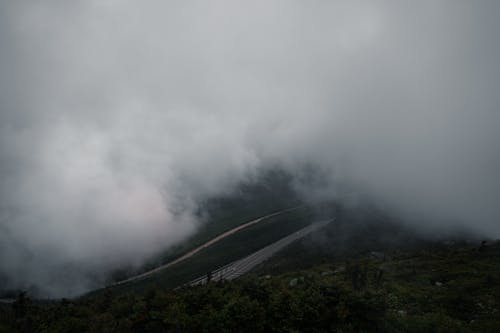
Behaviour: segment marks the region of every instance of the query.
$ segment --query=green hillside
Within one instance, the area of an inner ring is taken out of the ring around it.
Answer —
[[[500,325],[500,241],[483,241],[470,235],[459,234],[428,237],[368,206],[348,209],[331,203],[304,206],[272,217],[228,237],[206,248],[190,258],[145,279],[96,291],[75,300],[31,301],[26,294],[21,293],[14,304],[0,304],[0,333],[7,332],[497,332]],[[175,288],[216,268],[245,256],[314,221],[335,217],[334,222],[289,246],[248,274],[234,281],[213,282],[204,286]],[[214,207],[225,207],[220,201]]]
[[[210,271],[246,256],[309,224],[319,218],[317,211],[310,207],[303,207],[301,208],[271,217],[259,223],[246,228],[235,234],[231,235],[212,245],[202,250],[194,256],[161,271],[145,279],[111,287],[106,289],[118,292],[140,292],[152,287],[165,288],[174,288],[205,274]],[[101,293],[106,290],[99,290],[90,294]]]
[[[239,280],[177,290],[155,287],[138,294],[107,292],[94,297],[73,301],[61,301],[46,305],[34,304],[22,296],[14,306],[6,305],[0,308],[0,332],[271,332],[497,332],[500,325],[500,243],[493,242],[482,246],[463,244],[446,244],[436,243],[417,250],[386,252],[384,257],[368,256],[345,257],[340,260],[327,262],[304,269],[277,274],[251,275]]]
[[[202,223],[194,235],[177,245],[167,249],[150,260],[139,269],[126,267],[113,273],[109,283],[122,280],[134,275],[144,272],[169,262],[212,239],[222,233],[254,219],[302,204],[293,189],[291,176],[283,172],[274,170],[268,170],[261,173],[258,178],[240,184],[225,195],[214,198],[201,203],[197,216]]]

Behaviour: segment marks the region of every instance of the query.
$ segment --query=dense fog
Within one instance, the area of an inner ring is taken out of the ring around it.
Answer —
[[[27,288],[34,285],[48,296],[74,295],[102,284],[108,273],[124,264],[137,265],[160,250],[184,240],[202,223],[193,215],[202,200],[230,192],[239,182],[251,179],[263,168],[281,168],[293,174],[311,165],[324,179],[300,190],[305,197],[333,198],[340,201],[362,196],[403,220],[427,230],[468,228],[491,237],[500,237],[500,42],[499,1],[160,1],[55,1],[2,1],[0,8],[0,276],[5,288]]]

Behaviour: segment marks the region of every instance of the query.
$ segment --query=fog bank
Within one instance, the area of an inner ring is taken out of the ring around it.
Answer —
[[[124,264],[139,265],[145,258],[192,235],[200,222],[192,215],[201,200],[229,192],[240,181],[251,179],[259,169],[275,165],[294,174],[309,164],[322,171],[322,182],[303,191],[311,196],[337,198],[364,196],[404,220],[426,229],[466,227],[493,237],[500,237],[500,84],[499,3],[494,1],[246,1],[51,1],[7,1],[0,4],[0,241],[0,276],[7,288],[25,288],[34,285],[53,297],[78,293],[98,285],[110,271]]]

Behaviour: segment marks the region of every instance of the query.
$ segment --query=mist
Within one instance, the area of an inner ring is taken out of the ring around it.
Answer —
[[[0,4],[0,256],[0,276],[6,288],[38,287],[42,294],[57,297],[77,294],[101,285],[111,271],[124,265],[140,265],[145,259],[191,236],[202,222],[194,214],[202,200],[227,193],[241,182],[250,180],[264,167],[278,167],[294,175],[310,164],[322,172],[322,186],[301,187],[303,198],[331,198],[340,201],[362,196],[412,225],[427,231],[462,228],[500,238],[500,45],[498,41],[500,4],[495,1],[179,1],[86,1],[5,1]]]

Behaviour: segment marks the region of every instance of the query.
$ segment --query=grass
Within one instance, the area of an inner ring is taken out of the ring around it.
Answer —
[[[76,330],[83,332],[182,332],[201,331],[208,332],[231,331],[256,332],[440,332],[497,332],[500,325],[500,242],[494,242],[484,247],[469,243],[446,245],[436,242],[423,244],[415,248],[386,250],[385,259],[363,254],[331,259],[304,269],[268,273],[255,272],[235,281],[172,290],[152,285],[138,293],[125,293],[114,290],[76,301],[64,301],[42,306],[32,305],[24,299],[24,307],[0,308],[0,332],[22,331],[69,332]]]
[[[263,173],[257,181],[240,184],[234,191],[223,196],[201,203],[198,218],[203,221],[195,234],[183,242],[164,251],[148,261],[139,269],[124,268],[115,272],[112,276],[112,281],[119,281],[169,262],[212,239],[226,231],[263,216],[300,205],[301,203],[295,194],[290,183],[290,176],[278,171],[271,170]]]
[[[374,211],[358,212],[347,212],[327,205],[323,207],[306,207],[273,217],[229,237],[199,253],[195,256],[148,279],[99,291],[75,301],[54,302],[43,306],[30,304],[26,299],[15,306],[0,305],[0,332],[20,331],[67,332],[74,330],[95,332],[108,331],[126,332],[137,331],[247,331],[286,332],[290,331],[395,332],[497,332],[500,325],[500,241],[491,241],[485,244],[476,239],[430,240]],[[335,223],[294,243],[247,275],[234,281],[171,290],[172,288],[255,251],[314,221],[320,220],[334,215],[338,218]]]
[[[152,287],[165,288],[174,288],[180,285],[203,275],[210,271],[246,256],[315,221],[318,217],[315,211],[310,207],[304,207],[271,217],[260,223],[251,226],[237,233],[227,237],[207,248],[190,258],[173,266],[167,268],[145,279],[107,288],[105,289],[120,292],[140,292]],[[102,292],[105,290],[100,290],[96,292]]]

